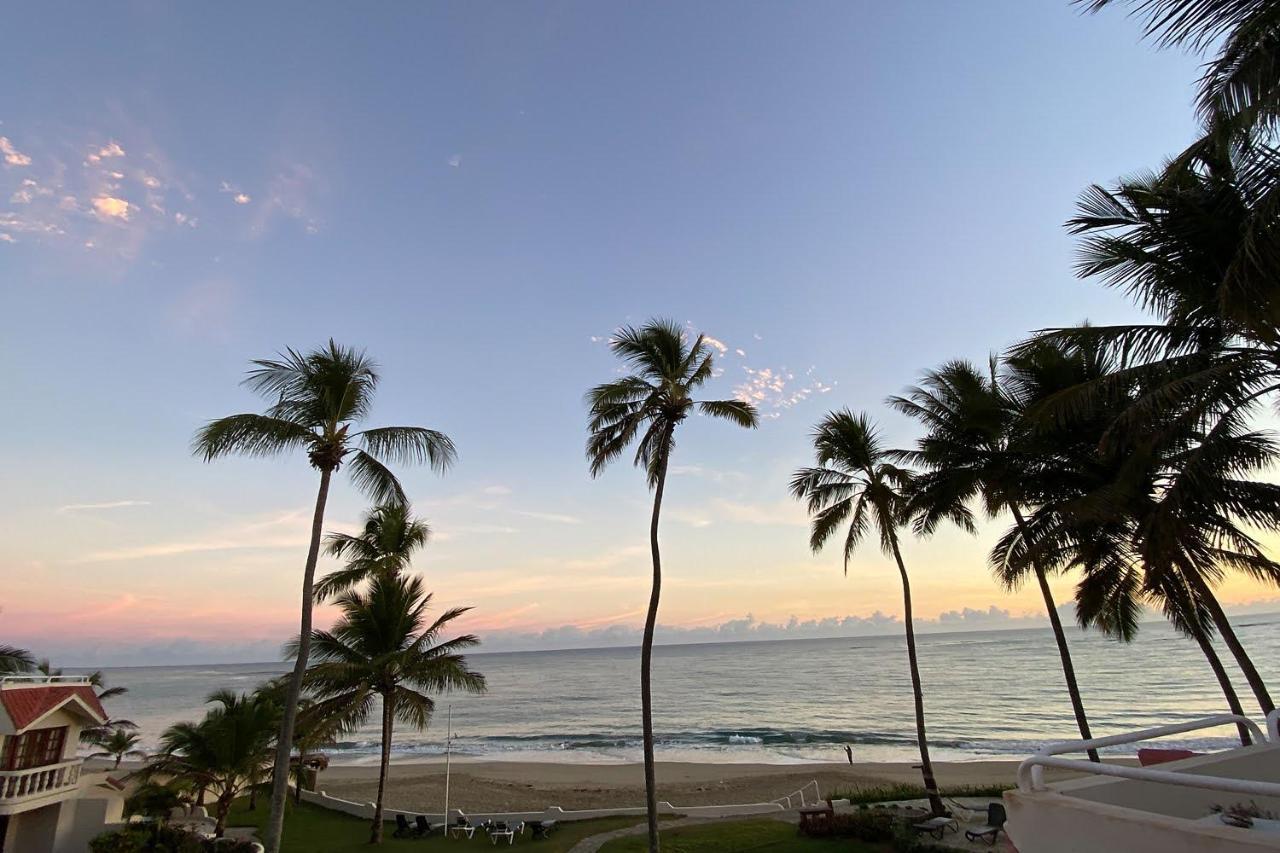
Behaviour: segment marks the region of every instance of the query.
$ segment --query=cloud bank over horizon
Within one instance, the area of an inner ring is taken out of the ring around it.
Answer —
[[[90,667],[166,666],[263,663],[280,661],[281,642],[268,639],[248,640],[202,640],[190,638],[158,638],[131,642],[90,638],[76,641],[30,636],[10,640],[61,666]],[[852,616],[802,620],[795,616],[784,622],[759,621],[752,614],[708,626],[657,626],[656,644],[670,645],[895,636],[903,630],[899,617],[878,611],[866,617]],[[614,624],[597,627],[566,625],[535,631],[479,631],[482,642],[477,654],[639,646],[642,632],[641,626]],[[915,623],[917,634],[933,634],[1046,628],[1049,620],[1039,613],[1017,614],[993,604],[986,609],[966,608],[944,612],[933,618],[916,618]],[[1280,599],[1264,599],[1226,608],[1234,616],[1280,612]],[[1082,631],[1076,624],[1073,605],[1069,602],[1058,607],[1060,617],[1069,630]],[[1143,621],[1161,621],[1158,613],[1148,610]]]

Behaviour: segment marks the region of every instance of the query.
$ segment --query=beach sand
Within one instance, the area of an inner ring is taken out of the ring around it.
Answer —
[[[450,806],[473,812],[534,811],[553,805],[569,809],[642,806],[644,802],[643,768],[641,764],[568,764],[541,762],[454,761],[450,781]],[[837,790],[901,783],[920,784],[920,772],[909,763],[801,764],[761,764],[658,762],[659,799],[678,806],[763,802],[787,795],[816,779],[824,797]],[[387,806],[407,811],[438,811],[444,802],[444,762],[393,762],[389,772]],[[944,793],[951,786],[1004,784],[1013,787],[1018,761],[935,762],[935,774]],[[370,803],[376,795],[377,767],[368,765],[334,765],[320,774],[317,788],[337,798]],[[1046,772],[1049,780],[1071,775]]]

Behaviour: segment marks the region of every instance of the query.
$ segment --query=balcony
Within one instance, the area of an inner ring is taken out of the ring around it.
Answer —
[[[22,770],[0,771],[0,815],[12,814],[62,799],[66,795],[74,793],[79,785],[83,759],[76,758],[52,764]]]

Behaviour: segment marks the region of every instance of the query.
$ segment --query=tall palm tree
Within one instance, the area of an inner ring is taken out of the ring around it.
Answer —
[[[1096,404],[1047,419],[1056,451],[1049,459],[1046,495],[1030,521],[1031,535],[1012,530],[993,548],[992,563],[1004,575],[1025,571],[1029,558],[1050,566],[1081,568],[1085,575],[1076,593],[1079,619],[1122,637],[1136,628],[1136,593],[1160,605],[1177,628],[1200,644],[1217,675],[1209,625],[1221,635],[1247,677],[1265,714],[1271,698],[1212,590],[1228,570],[1242,571],[1269,584],[1280,585],[1280,566],[1269,559],[1247,528],[1280,530],[1280,486],[1252,479],[1277,455],[1274,439],[1266,433],[1247,429],[1244,408],[1223,409],[1215,394],[1191,394],[1157,418],[1148,419],[1142,432],[1130,430],[1114,437],[1112,424],[1151,392],[1134,371],[1121,370],[1084,383],[1106,387]],[[1042,339],[1009,362],[1021,366],[1025,386],[1040,382],[1031,373],[1058,358],[1080,358],[1079,347],[1059,348]],[[1235,700],[1224,683],[1229,706]]]
[[[485,677],[469,668],[461,650],[477,645],[480,640],[469,634],[441,641],[441,633],[453,621],[471,608],[452,608],[428,624],[427,615],[432,596],[424,592],[421,578],[376,574],[367,593],[349,590],[336,601],[343,615],[330,631],[314,631],[312,639],[316,659],[306,673],[305,682],[319,700],[311,711],[319,717],[339,721],[348,730],[363,724],[374,711],[375,699],[381,707],[381,754],[378,789],[369,843],[382,841],[384,796],[395,720],[423,730],[428,725],[436,704],[430,694],[456,690],[478,693],[485,691]],[[296,642],[289,647],[290,654],[296,652]]]
[[[406,503],[391,503],[375,507],[367,513],[361,533],[354,536],[342,533],[330,533],[326,540],[326,553],[335,558],[346,560],[346,566],[325,576],[314,588],[317,602],[332,597],[377,574],[397,575],[408,566],[415,552],[426,546],[430,536],[430,529],[426,522],[414,516]]]
[[[945,516],[967,516],[967,505],[979,499],[989,518],[1008,512],[1022,536],[1031,535],[1024,512],[1039,500],[1037,475],[1040,471],[1042,437],[1027,428],[1022,416],[1026,409],[1062,388],[1047,387],[1041,382],[1016,386],[1002,381],[998,361],[993,358],[988,373],[965,361],[954,361],[926,373],[921,383],[903,396],[890,397],[890,405],[920,422],[926,430],[914,451],[899,453],[899,458],[925,469],[917,481],[912,501],[917,535],[931,535]],[[1031,556],[1030,571],[1040,589],[1058,652],[1063,675],[1081,738],[1092,739],[1068,644],[1043,563]],[[1068,373],[1065,378],[1073,385],[1090,377]],[[1016,585],[1026,576],[1019,574],[1002,578]],[[1096,750],[1089,750],[1090,760],[1099,761]]]
[[[123,760],[128,757],[145,757],[145,753],[139,747],[141,737],[125,728],[116,728],[109,734],[94,741],[94,745],[98,747],[99,751],[91,753],[89,758],[110,758],[114,760],[113,769],[118,769]]]
[[[914,702],[916,730],[924,786],[934,815],[946,812],[935,781],[928,745],[923,696],[915,640],[909,576],[900,552],[898,530],[909,521],[912,472],[893,463],[894,453],[883,446],[876,427],[865,414],[854,414],[847,409],[829,413],[813,430],[816,466],[798,469],[791,478],[790,491],[795,498],[806,502],[812,520],[810,547],[817,554],[843,526],[848,525],[843,540],[844,570],[847,576],[849,560],[858,545],[874,526],[882,551],[893,558],[899,571],[903,590],[905,636]],[[963,506],[955,505],[946,510],[951,521],[963,527],[971,527],[972,521]]]
[[[14,646],[0,644],[0,675],[9,674],[18,674],[30,672],[35,669],[36,663],[34,656],[27,650]]]
[[[1201,51],[1212,45],[1218,45],[1217,53],[1206,65],[1199,87],[1198,108],[1203,120],[1210,125],[1249,125],[1256,121],[1273,126],[1280,115],[1280,6],[1267,0],[1075,0],[1092,11],[1123,2],[1146,20],[1146,35],[1155,37],[1162,46],[1185,46]]]
[[[303,574],[300,643],[289,692],[284,703],[273,778],[271,809],[264,840],[267,853],[278,853],[288,788],[289,760],[303,673],[306,669],[312,626],[313,582],[321,541],[325,510],[332,474],[345,464],[357,488],[379,503],[407,502],[402,485],[385,463],[425,463],[438,472],[446,470],[456,458],[455,446],[444,433],[421,427],[386,427],[356,430],[369,414],[379,379],[374,363],[363,353],[329,341],[327,347],[304,354],[290,349],[276,359],[256,360],[243,384],[272,402],[265,414],[244,413],[211,421],[196,434],[193,451],[206,461],[233,454],[262,457],[303,449],[320,476],[308,551]]]
[[[592,477],[598,476],[638,438],[634,464],[644,470],[654,495],[650,526],[652,584],[641,648],[641,703],[649,846],[651,853],[659,850],[651,693],[651,668],[653,640],[660,598],[662,575],[658,533],[665,484],[676,428],[693,412],[727,420],[742,427],[755,428],[759,420],[753,404],[739,400],[698,401],[692,396],[714,373],[714,358],[701,333],[691,343],[680,327],[670,320],[652,320],[640,328],[623,327],[610,339],[610,349],[633,371],[624,377],[592,388],[586,396],[589,410],[587,453]]]
[[[202,792],[208,790],[214,794],[215,837],[223,836],[231,805],[247,784],[258,777],[272,758],[271,742],[278,724],[280,709],[276,704],[251,695],[222,690],[209,695],[208,702],[216,704],[200,722],[182,722],[169,727],[161,735],[160,750],[143,773],[144,778],[177,777]]]

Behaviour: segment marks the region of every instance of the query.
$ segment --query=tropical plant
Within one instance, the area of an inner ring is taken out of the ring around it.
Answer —
[[[326,575],[315,587],[316,601],[332,597],[377,574],[397,575],[409,565],[414,553],[426,545],[430,536],[430,529],[426,522],[414,516],[406,503],[391,503],[375,507],[367,513],[361,534],[330,533],[326,540],[326,553],[332,557],[346,560],[345,566]]]
[[[433,596],[424,592],[421,578],[379,574],[374,577],[367,592],[349,590],[336,600],[342,616],[330,631],[315,631],[312,638],[315,660],[308,668],[304,681],[318,701],[307,713],[336,722],[349,731],[363,724],[380,704],[381,716],[381,755],[377,796],[369,843],[380,843],[382,838],[384,797],[395,721],[421,729],[426,728],[436,705],[431,695],[455,689],[475,693],[485,691],[485,677],[469,668],[462,650],[479,644],[477,638],[469,634],[441,641],[443,629],[471,608],[452,608],[428,624],[427,613]],[[287,647],[287,654],[297,654],[297,641]]]
[[[98,738],[92,743],[100,749],[90,754],[89,758],[109,758],[114,760],[113,769],[118,769],[124,758],[132,757],[141,758],[147,756],[139,747],[141,741],[139,736],[125,728],[116,728],[106,735]]]
[[[15,646],[0,644],[0,675],[27,673],[35,670],[36,662],[34,656],[28,651]]]
[[[903,396],[890,397],[890,405],[920,422],[926,431],[914,450],[896,453],[896,457],[921,469],[911,500],[916,535],[930,536],[945,518],[964,518],[964,526],[972,529],[968,505],[979,502],[990,519],[1009,512],[1021,536],[1030,535],[1024,513],[1044,497],[1043,477],[1056,475],[1043,463],[1052,455],[1042,432],[1029,428],[1023,416],[1026,410],[1063,388],[1045,384],[1045,379],[1073,386],[1092,377],[1072,371],[1002,374],[998,360],[993,358],[986,373],[967,361],[954,361],[926,373],[920,383]],[[1057,648],[1064,679],[1081,737],[1087,741],[1092,738],[1067,641],[1043,564],[1032,555],[1028,568],[1040,590]],[[1000,577],[1009,586],[1019,586],[1026,576],[1020,573]],[[1099,761],[1097,750],[1088,750],[1090,760]],[[1033,376],[1035,381],[1019,381]]]
[[[271,812],[264,838],[267,853],[278,853],[288,788],[289,762],[302,677],[307,665],[312,627],[313,581],[320,548],[325,510],[332,474],[345,464],[357,488],[379,503],[408,503],[401,484],[385,463],[424,463],[440,473],[449,467],[457,456],[452,441],[443,433],[421,427],[386,427],[356,430],[369,414],[379,378],[374,363],[361,352],[340,346],[330,339],[327,347],[305,354],[290,349],[275,359],[255,360],[244,384],[272,402],[265,414],[238,414],[211,421],[196,434],[193,451],[206,461],[233,454],[263,457],[303,449],[320,477],[303,577],[300,642],[290,688],[284,703],[273,778]]]
[[[845,575],[855,549],[874,527],[882,552],[894,558],[903,588],[904,625],[914,703],[917,738],[923,782],[934,815],[946,813],[933,772],[926,731],[924,703],[914,633],[910,581],[900,550],[898,530],[909,522],[913,475],[909,470],[894,464],[894,452],[884,446],[873,422],[864,414],[854,414],[847,409],[829,413],[812,431],[816,466],[798,469],[791,478],[790,491],[795,498],[805,502],[812,518],[810,547],[816,554],[846,525],[842,548]],[[965,528],[972,524],[968,511],[955,503],[942,511],[950,520]]]
[[[590,412],[587,452],[592,477],[598,476],[638,438],[634,464],[646,472],[648,484],[654,495],[650,524],[652,583],[641,648],[641,697],[645,783],[650,851],[657,852],[659,844],[651,694],[652,649],[662,581],[658,533],[663,497],[676,428],[694,411],[710,417],[725,419],[742,427],[755,428],[759,421],[753,404],[739,400],[696,401],[692,394],[714,375],[714,358],[702,334],[691,342],[678,325],[668,320],[652,320],[641,328],[623,327],[609,341],[610,350],[633,371],[628,375],[592,388],[586,397]]]
[[[94,726],[88,726],[82,729],[79,736],[80,742],[85,745],[96,745],[101,740],[112,735],[115,731],[123,729],[138,729],[137,724],[126,718],[108,718],[104,723]],[[105,676],[101,670],[96,670],[84,675],[101,703],[128,693],[128,688],[122,686],[108,687]],[[48,659],[42,659],[34,663],[33,670],[49,677],[60,677],[65,675],[63,668],[54,667]]]
[[[1231,125],[1247,127],[1256,121],[1273,127],[1280,114],[1280,6],[1267,0],[1075,0],[1093,12],[1122,1],[1146,20],[1146,35],[1155,37],[1162,46],[1186,46],[1200,52],[1216,44],[1217,54],[1207,63],[1199,84],[1198,111],[1208,125]]]
[[[1093,406],[1039,422],[1046,445],[1057,449],[1046,461],[1045,494],[1026,529],[1007,533],[992,552],[993,565],[1005,576],[1024,571],[1030,559],[1055,568],[1077,567],[1084,572],[1076,594],[1078,619],[1127,640],[1136,630],[1143,600],[1159,605],[1177,628],[1200,644],[1233,709],[1239,705],[1209,642],[1213,627],[1221,632],[1247,674],[1252,666],[1212,590],[1227,570],[1236,568],[1272,584],[1280,583],[1280,567],[1267,558],[1246,527],[1276,530],[1280,487],[1249,479],[1276,454],[1269,435],[1246,429],[1240,408],[1224,415],[1213,396],[1189,396],[1162,418],[1148,420],[1144,431],[1114,436],[1112,425],[1148,393],[1140,372],[1081,367],[1076,374],[1084,384],[1104,385],[1108,391]],[[1073,362],[1097,360],[1099,349],[1088,346],[1059,347],[1041,339],[1009,361],[1023,387],[1060,387]],[[1259,679],[1255,690],[1261,705],[1270,699]]]
[[[1241,433],[1242,418],[1280,387],[1280,243],[1276,205],[1280,198],[1280,157],[1262,146],[1208,146],[1167,168],[1161,175],[1127,180],[1112,192],[1096,186],[1087,191],[1070,228],[1083,236],[1079,273],[1122,287],[1158,316],[1159,322],[1045,331],[1023,348],[1045,342],[1108,349],[1121,364],[1109,377],[1083,384],[1042,409],[1041,417],[1061,420],[1092,409],[1106,408],[1136,383],[1142,391],[1129,397],[1099,441],[1114,444],[1142,442],[1154,423],[1171,436],[1170,425],[1178,425],[1187,437],[1181,450],[1163,456],[1164,480],[1173,481],[1182,465],[1195,461],[1194,471],[1172,495],[1195,495],[1195,478],[1216,475],[1208,466],[1222,464],[1218,455],[1226,445],[1250,455],[1245,467],[1257,470],[1275,456],[1260,435]],[[1224,486],[1247,494],[1216,493],[1214,514],[1236,532],[1241,525],[1271,527],[1280,507],[1264,504],[1272,488],[1221,469]],[[1265,685],[1211,590],[1218,569],[1210,567],[1206,582],[1193,578],[1199,599],[1245,675],[1264,713],[1275,707]],[[1249,560],[1229,565],[1274,582],[1269,569]],[[1229,550],[1249,552],[1251,545],[1226,543]],[[1224,431],[1238,435],[1226,444]]]
[[[279,706],[258,696],[221,690],[210,695],[207,701],[215,705],[201,721],[176,723],[165,730],[160,737],[160,749],[143,772],[143,777],[149,779],[176,777],[202,792],[209,791],[214,797],[215,837],[222,837],[232,803],[272,760],[272,742],[281,714]]]
[[[317,753],[319,749],[333,744],[335,736],[341,729],[341,720],[330,718],[316,713],[316,699],[305,692],[299,699],[297,719],[293,735],[293,747],[297,755],[290,758],[290,769],[295,778],[295,803],[301,802],[305,770],[310,768],[327,766],[327,758]],[[260,695],[282,707],[288,693],[289,675],[267,681],[255,691],[255,695]]]

